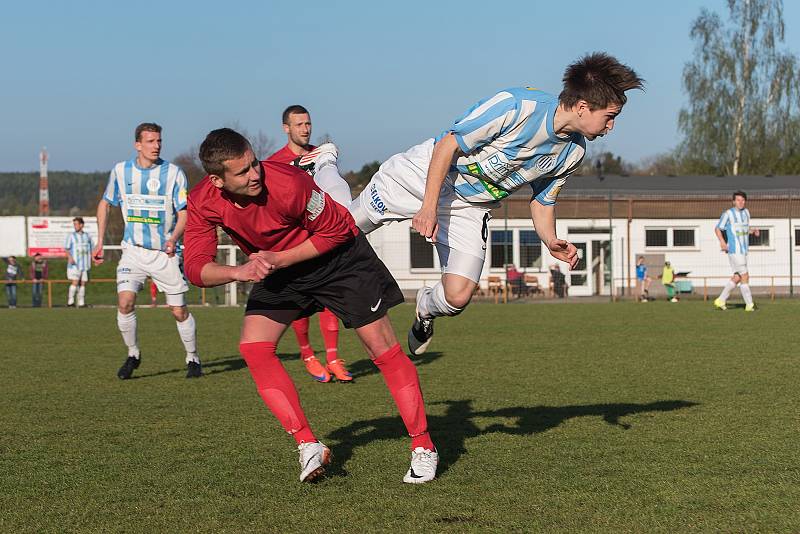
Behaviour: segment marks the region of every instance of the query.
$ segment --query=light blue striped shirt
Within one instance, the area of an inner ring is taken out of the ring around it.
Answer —
[[[553,120],[559,104],[557,96],[532,88],[520,87],[504,90],[474,106],[455,122],[452,128],[442,133],[437,141],[452,131],[463,155],[458,157],[448,176],[453,182],[456,194],[465,201],[472,203],[492,202],[504,198],[526,184],[530,184],[537,201],[545,206],[555,204],[557,195],[569,176],[580,166],[585,153],[585,139],[578,132],[562,137],[554,133]]]
[[[79,232],[73,232],[68,236],[65,244],[65,248],[75,261],[75,267],[81,271],[89,271],[92,265],[91,256],[94,245],[90,235],[84,231]]]
[[[749,246],[750,220],[750,214],[747,208],[740,210],[733,207],[723,212],[716,226],[718,228],[726,233],[729,254],[747,254]]]
[[[125,221],[123,241],[149,249],[162,250],[166,242],[171,236],[177,221],[177,212],[186,208],[187,190],[187,179],[180,167],[160,159],[153,167],[146,169],[139,167],[135,158],[115,164],[110,174],[108,183],[103,198],[113,206],[122,206],[122,214]]]

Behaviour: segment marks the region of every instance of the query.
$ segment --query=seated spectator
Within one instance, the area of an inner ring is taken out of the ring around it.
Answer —
[[[513,264],[506,264],[506,277],[507,283],[513,295],[514,293],[519,298],[522,294],[527,292],[527,289],[524,283],[524,273],[518,271]]]

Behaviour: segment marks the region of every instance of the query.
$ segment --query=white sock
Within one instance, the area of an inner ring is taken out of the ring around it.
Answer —
[[[721,294],[720,293],[719,299],[723,301],[727,301],[731,293],[736,286],[736,285],[733,281],[729,280],[726,284]]]
[[[81,286],[78,288],[77,299],[78,306],[84,306],[85,304],[85,286]]]
[[[76,291],[78,287],[74,285],[70,285],[68,292],[68,305],[70,305],[74,304]]]
[[[177,329],[186,351],[186,361],[187,365],[191,361],[196,363],[200,363],[200,360],[197,354],[196,343],[196,324],[193,315],[190,313],[185,321],[181,322],[176,322]]]
[[[122,314],[118,309],[117,318],[118,327],[124,342],[128,349],[128,355],[139,358],[140,352],[137,342],[137,322],[135,310],[128,314]]]
[[[453,307],[446,301],[443,286],[440,281],[432,288],[425,288],[425,290],[420,296],[417,306],[421,319],[431,319],[438,316],[451,316],[458,315],[463,309]]]
[[[341,176],[335,164],[328,164],[316,169],[314,177],[315,183],[324,191],[330,195],[332,199],[344,207],[348,207],[352,201],[351,190],[349,184]]]
[[[753,303],[752,294],[750,289],[749,284],[744,284],[744,283],[740,285],[740,289],[741,293],[746,305],[751,306]]]

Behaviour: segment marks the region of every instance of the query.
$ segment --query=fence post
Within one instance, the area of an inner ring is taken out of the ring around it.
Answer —
[[[227,285],[228,291],[228,305],[233,306],[238,306],[238,288],[236,282],[232,282]],[[229,246],[228,249],[228,262],[227,262],[229,266],[236,266],[236,246]]]
[[[790,189],[789,194],[789,212],[788,216],[789,226],[789,293],[790,297],[793,296],[793,251],[794,247],[793,245],[794,235],[792,221],[792,192]]]
[[[49,280],[47,280],[48,292],[48,308],[52,308],[52,282]]]
[[[613,237],[613,228],[612,224],[613,214],[613,194],[612,190],[609,190],[608,197],[608,207],[609,237],[609,258],[608,262],[609,268],[610,302],[615,302],[615,296],[613,260],[614,259],[613,250],[614,246]],[[601,280],[601,286],[605,284],[605,280]],[[605,272],[604,277],[605,279]]]

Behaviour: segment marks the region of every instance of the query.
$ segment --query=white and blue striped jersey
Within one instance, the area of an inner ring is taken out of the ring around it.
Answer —
[[[747,254],[749,246],[750,220],[750,214],[747,208],[740,210],[733,207],[723,212],[716,226],[718,228],[726,233],[729,254]]]
[[[452,131],[463,155],[458,157],[448,176],[453,181],[456,194],[465,201],[472,203],[492,202],[504,198],[526,184],[530,184],[537,201],[544,205],[553,205],[560,190],[568,178],[580,165],[585,153],[585,138],[577,132],[567,136],[556,135],[553,128],[554,115],[559,104],[557,96],[530,87],[522,87],[504,90],[474,106],[449,129],[438,136],[437,141]]]
[[[81,271],[90,271],[92,263],[91,258],[94,246],[91,237],[88,233],[83,231],[79,232],[73,232],[68,236],[65,244],[65,248],[75,261],[75,268]]]
[[[180,167],[160,159],[153,167],[146,169],[139,167],[134,159],[117,163],[111,171],[103,199],[113,206],[122,206],[122,213],[125,224],[123,241],[148,249],[162,250],[166,242],[170,237],[177,221],[177,212],[186,208],[187,196],[187,179]]]

